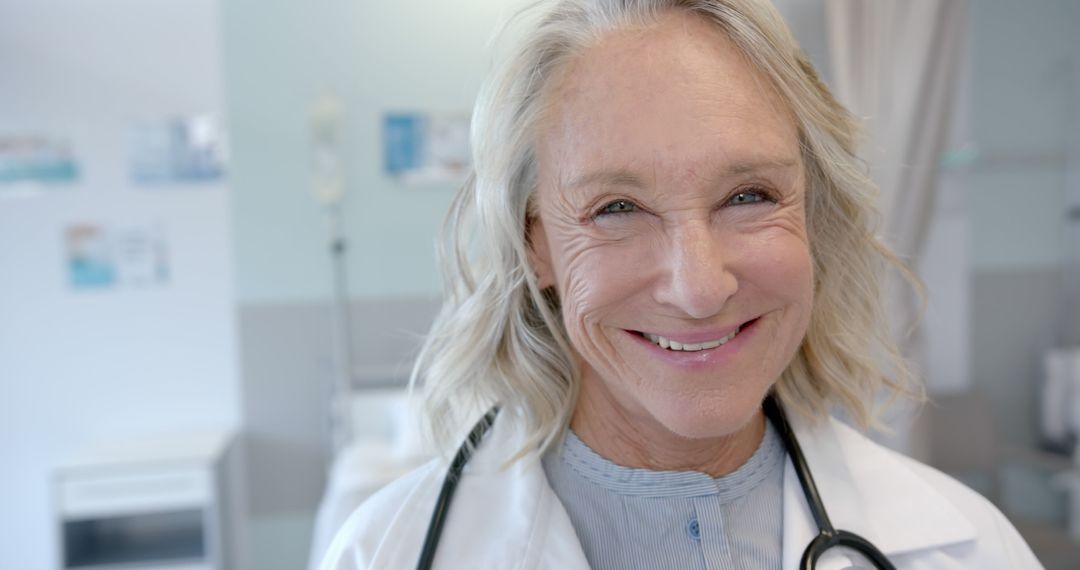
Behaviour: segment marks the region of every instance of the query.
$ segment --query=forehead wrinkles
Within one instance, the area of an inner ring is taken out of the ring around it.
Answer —
[[[536,152],[535,157],[541,169],[546,171],[545,165],[557,164],[562,171],[562,155],[572,154],[573,150],[561,143],[580,139],[575,134],[583,130],[596,130],[599,121],[594,113],[581,111],[582,107],[604,103],[610,99],[610,94],[621,89],[623,73],[606,74],[598,72],[596,58],[597,50],[614,37],[632,35],[644,39],[656,25],[633,27],[621,27],[601,32],[575,54],[568,56],[563,64],[555,67],[555,72],[546,83],[540,94],[539,112],[533,130]],[[622,50],[606,50],[606,59],[610,60],[612,55],[633,56],[631,65],[645,65],[652,68],[654,54],[644,48],[644,42],[639,41]],[[556,177],[548,182],[565,182],[564,172],[556,172]],[[619,67],[626,67],[627,60],[620,60]],[[643,101],[647,101],[652,96],[645,94]],[[557,154],[554,147],[558,147],[562,152]],[[590,79],[583,83],[580,78]]]
[[[638,98],[642,103],[663,96],[662,89],[688,89],[710,100],[716,95],[709,90],[696,89],[701,74],[710,75],[724,83],[732,81],[752,83],[752,89],[769,100],[775,113],[791,114],[779,92],[766,75],[723,30],[703,16],[680,10],[670,10],[656,17],[652,23],[631,26],[625,25],[598,33],[593,39],[550,68],[551,74],[541,89],[539,122],[551,123],[557,115],[552,108],[565,107],[567,102],[581,101],[587,103],[603,101],[609,93],[634,86],[642,87],[634,82],[641,76],[650,76],[675,69],[683,71],[681,85],[652,84],[641,90]]]
[[[537,122],[537,161],[549,184],[558,189],[590,167],[648,166],[635,172],[639,176],[650,175],[654,183],[660,170],[667,176],[672,165],[682,169],[685,183],[715,174],[707,167],[714,163],[744,158],[741,151],[755,149],[798,154],[798,136],[793,115],[763,75],[723,33],[689,15],[673,25],[610,32],[598,43],[567,63],[549,83],[542,120]]]

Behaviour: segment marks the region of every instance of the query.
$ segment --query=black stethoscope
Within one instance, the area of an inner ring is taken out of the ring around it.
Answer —
[[[867,540],[849,531],[835,529],[829,519],[802,451],[782,409],[771,395],[765,399],[763,406],[766,415],[778,431],[790,457],[819,532],[807,547],[801,559],[800,568],[804,570],[812,570],[821,556],[829,549],[835,547],[847,547],[864,556],[878,568],[884,570],[896,570],[880,550]],[[474,427],[452,461],[443,484],[434,509],[417,566],[418,570],[430,570],[450,503],[465,465],[482,438],[491,426],[499,409],[494,407]]]

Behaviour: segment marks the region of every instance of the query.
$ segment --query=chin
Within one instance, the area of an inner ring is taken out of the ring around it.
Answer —
[[[752,420],[760,409],[766,390],[762,390],[760,395],[754,393],[740,394],[735,397],[717,397],[701,396],[665,402],[646,406],[649,414],[666,429],[676,435],[688,439],[710,439],[727,437],[739,432]]]

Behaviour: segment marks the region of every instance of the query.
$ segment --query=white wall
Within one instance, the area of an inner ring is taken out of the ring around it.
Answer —
[[[0,0],[0,133],[42,132],[70,138],[82,172],[79,181],[67,189],[34,197],[0,200],[0,466],[0,568],[46,569],[57,567],[48,482],[49,471],[93,439],[142,436],[188,428],[238,427],[239,404],[232,293],[229,197],[223,184],[149,191],[132,189],[126,174],[126,129],[132,120],[156,119],[184,113],[223,113],[217,0]],[[84,221],[105,224],[162,223],[170,244],[171,277],[164,287],[73,292],[67,285],[63,231],[67,223]]]

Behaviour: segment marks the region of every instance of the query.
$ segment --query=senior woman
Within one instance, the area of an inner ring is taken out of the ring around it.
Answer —
[[[329,570],[363,568],[564,569],[857,567],[1017,569],[1041,567],[1015,530],[989,502],[940,473],[880,447],[828,416],[838,406],[865,427],[873,422],[870,404],[881,391],[916,396],[887,332],[879,297],[880,272],[897,262],[873,236],[873,189],[854,154],[857,125],[815,76],[774,7],[757,0],[565,0],[550,4],[487,85],[474,111],[474,174],[454,201],[444,242],[445,304],[425,344],[414,378],[425,393],[428,428],[446,455],[387,487],[364,503],[337,534],[322,568]],[[462,438],[489,408],[460,450]]]

